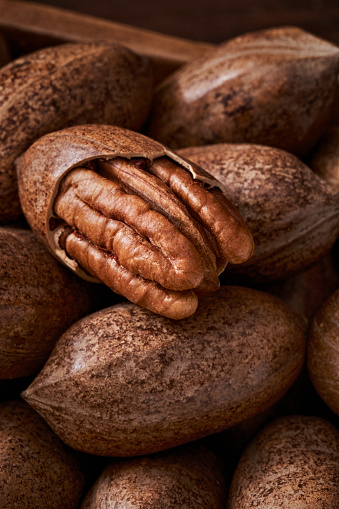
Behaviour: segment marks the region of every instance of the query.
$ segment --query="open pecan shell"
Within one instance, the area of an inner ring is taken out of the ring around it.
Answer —
[[[112,126],[85,125],[66,129],[45,136],[32,145],[17,161],[17,167],[21,205],[28,221],[34,231],[56,257],[83,278],[92,281],[101,280],[116,292],[125,296],[130,300],[156,312],[172,318],[182,318],[193,313],[197,306],[197,295],[209,293],[219,288],[218,276],[229,262],[241,263],[250,257],[253,251],[253,239],[237,210],[225,196],[222,184],[201,168],[177,155],[162,145],[138,133]]]

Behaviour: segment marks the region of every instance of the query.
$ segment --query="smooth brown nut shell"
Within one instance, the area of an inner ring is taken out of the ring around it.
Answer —
[[[24,402],[19,400],[0,404],[0,481],[1,509],[12,509],[18,507],[29,509],[78,509],[85,487],[85,477],[79,461],[71,450],[65,446],[40,417]]]
[[[74,322],[90,311],[92,303],[92,298],[90,294],[90,285],[80,280],[57,262],[37,239],[31,231],[27,230],[1,227],[0,233],[0,379],[18,378],[37,374],[47,359],[55,343],[62,333]]]
[[[67,44],[44,49],[17,59],[0,70],[0,81],[2,85],[2,95],[0,105],[1,128],[0,133],[0,223],[5,223],[17,218],[21,213],[17,190],[17,185],[14,166],[14,160],[38,138],[47,133],[71,125],[76,125],[88,122],[104,124],[108,123],[134,129],[140,128],[147,116],[152,97],[152,74],[148,60],[117,44],[93,43]]]
[[[253,235],[255,250],[252,258],[240,266],[228,266],[227,270],[250,281],[265,282],[281,280],[305,269],[316,262],[330,250],[339,235],[339,192],[316,175],[306,165],[293,155],[279,149],[251,144],[217,144],[201,147],[191,147],[179,150],[179,154],[202,166],[225,186],[227,196],[237,207]]]
[[[308,342],[307,364],[310,377],[313,384],[316,390],[325,402],[335,413],[339,415],[339,289],[333,293],[315,316],[311,325]]]
[[[227,509],[250,509],[257,507],[264,509],[276,509],[286,507],[293,509],[309,508],[316,509],[334,509],[337,505],[339,498],[339,478],[338,474],[339,454],[339,432],[331,423],[317,417],[297,416],[288,416],[275,421],[261,431],[255,439],[244,452],[236,469],[231,485],[228,502]]]
[[[222,193],[223,187],[218,181],[202,169],[178,156],[162,145],[136,132],[111,126],[86,125],[66,129],[45,136],[32,145],[17,161],[20,199],[24,213],[33,230],[57,258],[83,278],[93,281],[102,281],[116,292],[152,311],[174,319],[184,318],[195,312],[199,295],[219,289],[218,276],[228,262],[241,263],[253,253],[253,241],[249,231],[237,210]],[[137,167],[141,160],[146,169]],[[61,243],[67,230],[67,239]]]
[[[130,303],[114,306],[85,318],[76,323],[61,337],[45,366],[23,395],[24,399],[41,414],[56,433],[71,447],[93,454],[111,456],[128,456],[152,453],[203,437],[229,427],[265,409],[279,399],[293,383],[304,362],[305,336],[304,321],[279,300],[265,293],[241,287],[226,287],[202,299],[196,315],[185,320],[175,321],[158,316]]]
[[[339,49],[334,45],[294,27],[268,29],[243,35],[221,45],[204,57],[184,66],[166,79],[157,89],[153,106],[148,134],[173,148],[216,143],[254,143],[274,146],[299,155],[306,154],[325,128],[330,115],[339,67]]]
[[[117,461],[107,466],[86,497],[80,509],[100,509],[104,507],[108,509],[119,506],[128,509],[157,509],[161,508],[210,509],[224,509],[226,502],[226,485],[221,466],[213,453],[199,443],[193,445],[180,448],[173,451],[140,458]]]

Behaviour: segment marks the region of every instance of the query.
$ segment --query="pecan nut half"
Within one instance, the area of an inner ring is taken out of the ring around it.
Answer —
[[[138,133],[111,126],[87,126],[66,129],[47,135],[36,142],[17,161],[20,198],[25,215],[32,228],[58,258],[85,279],[102,282],[131,301],[167,317],[178,319],[189,316],[196,311],[199,296],[219,289],[218,277],[228,262],[241,263],[249,258],[253,251],[253,241],[250,232],[236,209],[223,194],[223,186],[204,170],[177,155],[162,145]]]

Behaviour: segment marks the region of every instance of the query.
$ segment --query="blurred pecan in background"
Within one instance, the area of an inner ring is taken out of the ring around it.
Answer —
[[[243,35],[221,45],[204,57],[184,66],[167,78],[157,89],[148,134],[173,148],[225,142],[238,143],[248,142],[273,146],[299,155],[306,154],[321,134],[329,119],[339,70],[339,48],[298,28],[286,27],[260,31]]]
[[[219,289],[218,277],[229,261],[235,264],[245,262],[253,253],[253,241],[251,235],[239,213],[223,193],[223,187],[216,179],[194,164],[180,157],[162,145],[138,133],[111,126],[79,126],[47,135],[36,142],[17,162],[21,203],[27,219],[33,229],[55,255],[81,276],[91,281],[99,280],[133,302],[165,316],[177,319],[189,316],[195,312],[199,296]]]
[[[147,116],[152,99],[153,79],[150,64],[148,60],[117,44],[99,43],[65,44],[40,50],[11,62],[0,71],[1,94],[0,103],[0,225],[15,219],[21,214],[14,165],[14,160],[37,139],[47,133],[67,126],[88,123],[113,124],[132,129],[140,129]]]

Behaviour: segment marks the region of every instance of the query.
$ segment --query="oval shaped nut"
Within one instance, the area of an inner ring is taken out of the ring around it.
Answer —
[[[313,319],[309,334],[307,359],[308,371],[312,382],[316,390],[325,402],[335,413],[339,415],[339,371],[338,367],[339,361],[339,289],[332,294]]]
[[[55,343],[62,333],[74,322],[90,311],[93,302],[90,291],[89,285],[79,279],[59,264],[29,230],[1,227],[0,233],[0,379],[18,378],[37,374],[47,359]]]
[[[305,322],[279,300],[265,293],[241,287],[225,287],[202,300],[196,315],[181,321],[174,321],[158,316],[130,303],[113,306],[85,318],[73,325],[60,339],[43,369],[23,394],[24,399],[39,413],[62,439],[72,447],[88,453],[107,456],[129,456],[153,453],[203,437],[229,427],[265,409],[279,399],[294,382],[304,362],[305,336]]]
[[[45,134],[67,126],[88,123],[111,124],[139,130],[147,116],[152,98],[152,73],[148,60],[117,44],[99,43],[81,43],[61,45],[44,49],[20,58],[10,63],[0,71],[1,92],[0,101],[0,116],[1,120],[0,141],[0,223],[5,223],[18,217],[21,213],[17,189],[14,160],[38,138]]]
[[[84,470],[74,452],[67,448],[50,429],[39,415],[30,408],[25,402],[19,400],[0,403],[0,482],[1,504],[2,509],[12,509],[16,507],[24,507],[28,509],[58,509],[62,507],[66,509],[78,509],[85,489],[85,475]]]
[[[274,421],[262,430],[244,452],[235,471],[230,490],[227,509],[251,509],[256,506],[265,509],[273,509],[283,507],[294,509],[310,507],[314,509],[332,509],[337,506],[339,495],[338,466],[339,462],[339,432],[332,424],[318,417],[298,416],[287,416]]]
[[[117,460],[108,465],[91,489],[81,506],[81,509],[98,509],[103,507],[112,508],[118,504],[125,507],[143,509],[151,509],[180,507],[190,509],[222,509],[226,506],[227,490],[222,467],[214,454],[200,443],[196,443],[189,447],[185,446],[171,451],[145,457],[125,460]]]
[[[237,207],[253,235],[255,250],[250,260],[241,266],[228,266],[227,271],[248,281],[263,282],[282,280],[309,267],[330,251],[339,234],[339,192],[317,176],[295,156],[279,149],[251,144],[217,144],[203,147],[194,147],[178,150],[179,154],[202,166],[225,186],[227,196]]]
[[[321,134],[329,118],[339,67],[339,49],[334,45],[294,27],[283,27],[245,34],[221,45],[207,55],[184,66],[167,78],[156,90],[148,133],[152,137],[173,148],[220,143],[254,143],[274,146],[299,155],[306,154]]]
[[[83,278],[93,281],[100,280],[117,293],[146,308],[170,318],[179,319],[195,313],[199,295],[207,294],[219,288],[218,276],[229,261],[240,264],[253,253],[253,240],[247,227],[237,210],[225,196],[221,184],[201,168],[180,157],[162,145],[138,133],[112,126],[85,125],[62,130],[45,136],[32,145],[17,161],[20,198],[23,210],[33,230],[57,258]]]

